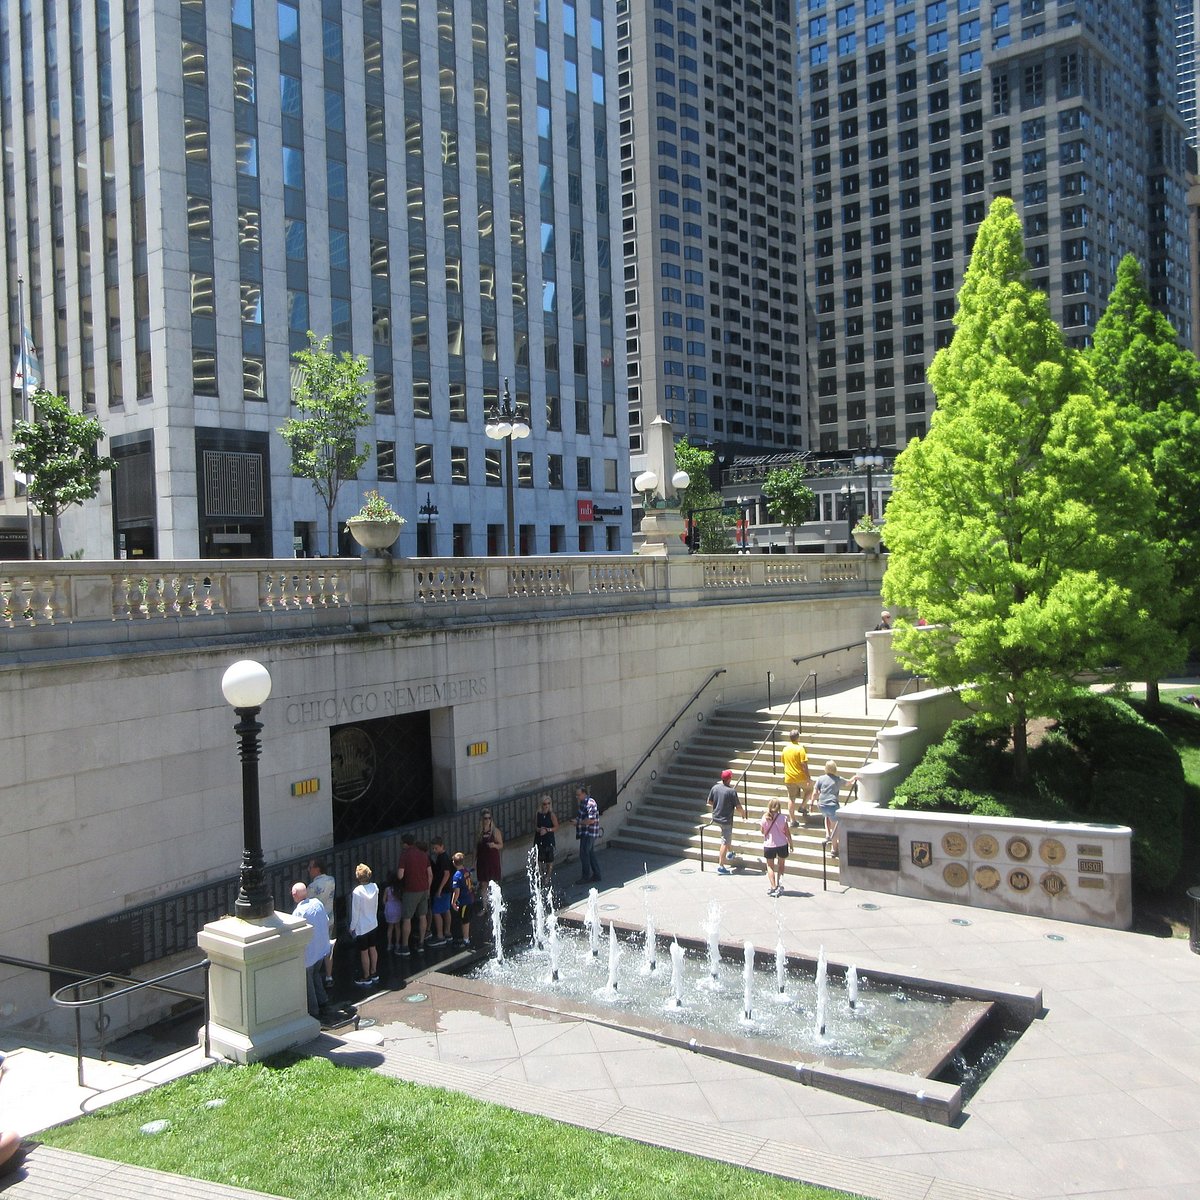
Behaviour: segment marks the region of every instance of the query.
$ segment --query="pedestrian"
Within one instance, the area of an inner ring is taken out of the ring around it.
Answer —
[[[840,851],[838,832],[839,790],[845,781],[837,773],[838,769],[836,761],[828,760],[825,764],[825,773],[815,780],[812,791],[812,801],[820,811],[825,820],[826,840],[825,844],[830,850],[832,858],[838,859]],[[856,774],[848,783],[851,787],[859,779]]]
[[[452,860],[454,868],[451,887],[451,910],[457,926],[454,938],[454,946],[471,947],[470,930],[471,913],[476,899],[471,869],[467,866],[464,853],[460,851],[455,853]]]
[[[874,631],[889,631],[893,628],[892,623],[892,618],[891,613],[887,610],[883,610],[880,615],[880,622],[874,627]]]
[[[800,827],[796,816],[796,800],[800,800],[803,815],[808,816],[807,797],[811,781],[806,751],[800,743],[798,731],[794,730],[789,734],[789,743],[784,748],[782,754],[782,762],[784,770],[784,782],[788,797],[788,820],[793,829]]]
[[[579,853],[581,873],[580,884],[601,882],[601,878],[598,860],[594,846],[600,835],[600,821],[598,804],[584,785],[577,788],[576,838],[579,843]]]
[[[323,1009],[327,1007],[328,999],[324,986],[324,962],[328,947],[328,919],[323,905],[319,899],[307,895],[308,887],[303,881],[297,881],[292,885],[291,893],[294,904],[294,915],[301,917],[313,928],[304,954],[307,1007],[309,1015],[319,1020]]]
[[[731,785],[733,774],[732,770],[726,769],[721,772],[720,782],[713,785],[709,792],[707,802],[712,814],[712,822],[718,826],[721,836],[718,858],[717,875],[731,875],[733,820],[736,812],[745,813],[736,790]]]
[[[402,915],[401,890],[398,874],[399,866],[384,888],[383,906],[384,920],[386,924],[386,953],[399,954],[401,945],[400,926]]]
[[[550,887],[556,848],[556,834],[559,822],[552,806],[552,797],[544,793],[535,812],[535,838],[536,854],[541,886],[544,890]]]
[[[490,810],[483,810],[476,850],[475,863],[475,873],[478,881],[481,911],[486,912],[489,900],[488,884],[493,880],[499,882],[502,878],[501,851],[504,843],[502,832],[495,824]]]
[[[433,935],[427,944],[431,947],[441,947],[448,944],[450,934],[451,892],[450,887],[453,874],[453,863],[445,848],[444,838],[436,835],[431,841],[430,859],[431,863],[430,907]]]
[[[772,797],[760,825],[764,843],[764,855],[769,884],[768,895],[774,897],[783,896],[783,880],[786,869],[786,862],[791,846],[791,833],[788,822],[782,816],[780,799]]]
[[[327,989],[333,985],[333,956],[336,943],[335,900],[336,884],[332,875],[327,872],[324,859],[320,858],[312,858],[308,867],[310,880],[308,887],[308,897],[319,899],[326,910],[330,946],[324,965],[324,983]]]
[[[432,869],[426,844],[417,841],[412,833],[405,832],[402,836],[403,849],[397,874],[400,882],[402,909],[401,935],[399,952],[402,957],[408,956],[414,925],[416,936],[414,949],[419,953],[424,953],[429,902],[429,891],[432,880]]]
[[[350,929],[355,938],[360,955],[361,977],[356,983],[364,987],[378,982],[377,963],[377,940],[379,893],[378,887],[372,880],[372,871],[368,865],[361,863],[356,867],[355,876],[357,884],[351,895],[351,908]]]

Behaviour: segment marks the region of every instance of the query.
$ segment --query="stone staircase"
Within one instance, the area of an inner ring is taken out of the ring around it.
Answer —
[[[778,716],[778,711],[733,706],[716,712],[657,778],[609,844],[616,848],[699,860],[701,849],[699,825],[707,818],[706,795],[725,767],[735,771],[735,784],[750,815],[734,819],[734,852],[749,868],[763,870],[760,822],[770,798],[778,797],[787,811],[780,755],[795,718],[782,721],[778,729],[774,768],[769,744],[760,751],[741,786],[741,776]],[[836,760],[841,775],[848,779],[863,765],[880,728],[889,723],[873,717],[804,714],[801,736],[813,777],[821,773],[827,760]],[[815,813],[801,829],[793,830],[793,849],[788,861],[787,875],[821,878],[824,823]],[[709,827],[704,830],[704,857],[706,865],[716,867],[717,829]],[[826,866],[830,880],[837,877],[837,862],[829,858]]]

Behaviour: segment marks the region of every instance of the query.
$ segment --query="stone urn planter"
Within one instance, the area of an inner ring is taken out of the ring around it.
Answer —
[[[402,526],[401,521],[391,520],[352,519],[347,522],[347,528],[356,542],[368,550],[377,551],[390,548],[398,539]]]
[[[859,547],[865,551],[874,553],[878,551],[882,541],[882,534],[878,531],[860,530],[854,529],[852,533],[854,540]]]

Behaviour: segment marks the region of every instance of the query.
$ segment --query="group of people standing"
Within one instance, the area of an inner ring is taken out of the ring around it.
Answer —
[[[839,775],[836,761],[826,761],[824,773],[815,780],[811,778],[806,751],[800,743],[798,731],[792,731],[782,754],[785,787],[788,799],[788,814],[784,819],[781,799],[771,798],[760,823],[768,881],[768,896],[782,896],[787,857],[792,849],[792,831],[800,827],[801,819],[810,815],[814,807],[824,816],[827,847],[835,861],[839,856],[838,824],[839,796],[842,784],[854,785],[857,775],[847,782]],[[710,789],[707,803],[720,834],[717,875],[730,875],[733,858],[732,845],[733,822],[736,814],[749,815],[732,783],[733,771],[723,770],[720,781]]]

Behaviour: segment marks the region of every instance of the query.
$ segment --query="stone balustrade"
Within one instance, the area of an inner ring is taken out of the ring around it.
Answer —
[[[46,647],[236,633],[273,632],[385,622],[423,622],[455,616],[565,615],[576,612],[760,597],[773,599],[878,591],[883,559],[852,555],[706,555],[668,558],[604,555],[513,558],[118,561],[0,562],[0,645],[11,652],[27,646]]]

